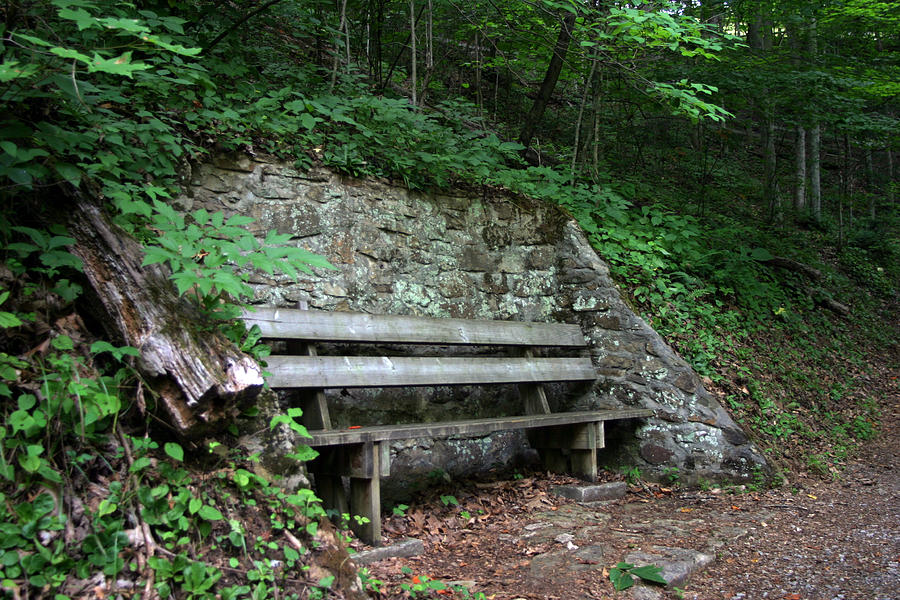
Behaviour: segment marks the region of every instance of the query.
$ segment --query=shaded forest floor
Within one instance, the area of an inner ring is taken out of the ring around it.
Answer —
[[[404,513],[385,520],[388,542],[408,536],[424,540],[426,553],[418,557],[389,559],[370,566],[371,575],[383,582],[380,598],[408,597],[401,585],[432,578],[462,584],[495,600],[530,599],[636,598],[749,599],[900,599],[900,397],[897,370],[876,368],[870,392],[882,405],[880,436],[866,443],[831,482],[800,472],[782,487],[768,489],[757,485],[689,490],[642,483],[631,485],[622,500],[581,505],[551,493],[552,486],[577,481],[541,473],[458,483],[451,488],[431,491],[416,499]],[[635,553],[670,555],[680,549],[682,562],[694,560],[694,573],[687,582],[665,589],[640,586],[616,594],[608,577],[609,568]],[[623,479],[621,475],[606,473],[607,480]],[[458,505],[447,499],[452,494]]]

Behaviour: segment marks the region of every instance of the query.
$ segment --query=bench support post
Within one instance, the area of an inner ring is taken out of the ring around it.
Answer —
[[[529,434],[531,445],[540,451],[544,468],[554,472],[562,472],[571,471],[589,481],[597,481],[597,449],[604,447],[604,432],[602,420],[572,425],[541,428]]]
[[[583,448],[571,447],[571,455],[572,471],[581,476],[588,481],[593,482],[597,481],[597,453],[598,431],[602,431],[603,425],[603,421],[596,423],[587,423],[574,428],[577,432],[574,438],[580,440],[584,440],[587,447]]]
[[[351,528],[358,537],[365,542],[374,546],[380,545],[382,541],[381,523],[380,482],[382,455],[382,442],[369,442],[354,447],[350,459],[351,468],[350,489]],[[364,517],[368,522],[360,522],[356,521],[355,516]]]

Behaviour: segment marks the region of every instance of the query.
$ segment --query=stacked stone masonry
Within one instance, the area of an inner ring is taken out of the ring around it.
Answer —
[[[579,323],[589,340],[599,379],[591,390],[550,389],[552,410],[634,407],[653,408],[656,417],[608,432],[604,459],[615,465],[637,465],[643,473],[660,476],[676,467],[681,481],[708,479],[746,479],[766,464],[737,424],[701,384],[695,373],[621,298],[607,270],[575,222],[557,207],[499,194],[435,194],[415,192],[373,180],[353,180],[325,170],[301,172],[289,166],[242,157],[224,157],[193,168],[179,202],[186,211],[201,207],[252,216],[256,233],[262,237],[270,230],[291,234],[298,245],[327,257],[339,270],[321,271],[297,282],[255,274],[256,304],[293,307],[305,300],[312,309],[484,319]],[[330,390],[329,399],[337,425],[422,421],[521,413],[515,389],[500,386],[462,389]],[[392,478],[410,481],[429,473],[460,474],[529,456],[521,433],[503,433],[479,440],[414,440],[393,445]]]

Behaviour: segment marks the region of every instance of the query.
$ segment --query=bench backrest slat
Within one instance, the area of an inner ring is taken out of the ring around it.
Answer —
[[[304,356],[279,356],[267,357],[268,370],[274,374],[266,379],[272,388],[327,388],[416,386],[505,383],[529,383],[560,381],[583,381],[596,379],[596,372],[589,358],[528,358],[412,357]]]
[[[254,312],[245,312],[243,318],[248,326],[258,325],[265,339],[296,339],[326,342],[396,343],[446,345],[553,346],[579,348],[587,345],[579,325],[568,324],[432,318],[422,317],[276,308],[259,308]]]

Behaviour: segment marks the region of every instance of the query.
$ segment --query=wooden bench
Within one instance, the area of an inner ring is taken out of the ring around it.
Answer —
[[[287,354],[267,357],[270,387],[301,390],[303,420],[312,437],[307,443],[321,454],[309,464],[319,494],[327,507],[370,519],[354,528],[362,540],[377,545],[381,540],[380,503],[380,477],[390,475],[390,440],[485,435],[502,430],[525,429],[547,468],[559,472],[573,472],[592,482],[597,476],[596,449],[604,447],[604,421],[650,416],[651,410],[631,409],[551,413],[542,382],[588,382],[596,379],[596,371],[586,351],[587,343],[578,325],[504,321],[481,321],[274,308],[262,308],[243,314],[247,326],[258,325],[264,339],[287,340]],[[440,422],[373,426],[333,429],[323,389],[335,388],[460,385],[517,384],[525,415]],[[441,346],[441,356],[318,356],[314,343],[345,344],[400,344]],[[450,356],[453,347],[496,347],[493,356]],[[537,348],[573,349],[583,356],[555,358],[535,357]],[[350,500],[348,506],[340,477],[350,477]],[[518,356],[496,356],[511,350]]]

